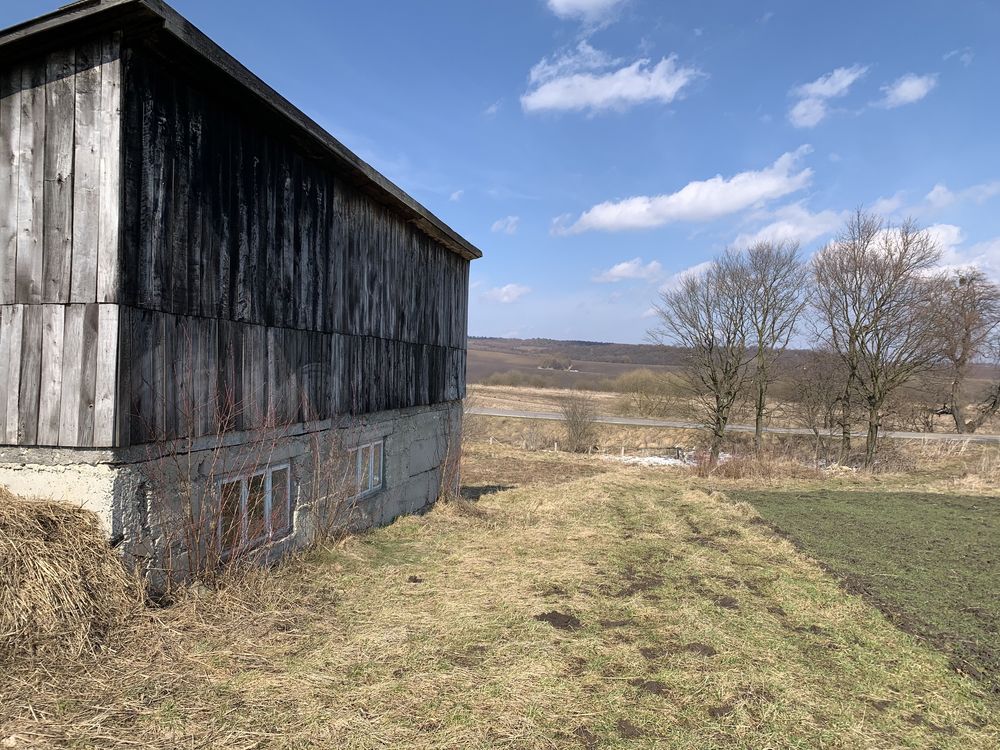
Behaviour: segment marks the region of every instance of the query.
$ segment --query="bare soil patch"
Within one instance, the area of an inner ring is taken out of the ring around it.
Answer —
[[[572,614],[559,612],[555,610],[537,615],[533,618],[540,622],[544,622],[549,624],[555,628],[562,630],[574,631],[580,629],[582,625],[579,619]]]

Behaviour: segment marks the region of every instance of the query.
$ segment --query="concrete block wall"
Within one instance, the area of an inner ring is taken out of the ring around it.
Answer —
[[[387,524],[402,515],[419,513],[436,501],[446,483],[456,483],[462,419],[461,401],[384,412],[253,433],[231,434],[187,444],[138,446],[121,451],[96,450],[16,449],[0,450],[0,483],[19,495],[51,498],[87,508],[98,516],[111,542],[127,558],[145,566],[156,580],[170,567],[173,576],[182,578],[192,559],[189,547],[213,536],[211,528],[193,534],[192,523],[214,523],[218,517],[214,489],[219,480],[266,466],[287,463],[291,472],[293,527],[291,534],[254,552],[265,562],[312,543],[334,529],[358,530]],[[357,501],[348,498],[344,482],[350,448],[384,439],[383,482],[381,490]]]

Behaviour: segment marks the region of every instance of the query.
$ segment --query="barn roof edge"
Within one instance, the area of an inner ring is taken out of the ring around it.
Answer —
[[[482,257],[482,252],[415,199],[371,166],[256,75],[173,8],[161,0],[79,0],[40,17],[0,30],[0,58],[31,55],[47,37],[70,39],[88,31],[111,30],[117,26],[155,21],[156,25],[254,96],[260,102],[318,143],[358,180],[374,189],[375,193],[400,212],[424,233],[450,250],[470,260]]]

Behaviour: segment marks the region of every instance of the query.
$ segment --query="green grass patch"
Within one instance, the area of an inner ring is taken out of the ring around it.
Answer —
[[[729,491],[730,497],[752,503],[762,516],[846,581],[847,586],[874,601],[896,624],[929,640],[950,653],[954,668],[983,681],[992,690],[1000,693],[1000,597],[996,594],[1000,573],[1000,498],[912,492],[845,491],[821,489],[800,489],[792,491]]]

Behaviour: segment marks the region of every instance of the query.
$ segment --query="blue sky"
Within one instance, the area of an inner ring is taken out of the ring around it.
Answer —
[[[845,212],[863,204],[898,220],[909,215],[934,232],[950,265],[978,262],[1000,278],[1000,3],[989,0],[886,0],[878,2],[725,1],[573,0],[321,2],[317,0],[175,0],[175,7],[314,119],[486,252],[472,267],[470,334],[638,342],[652,323],[648,310],[662,288],[730,245],[768,237],[799,239],[808,255],[835,232]],[[61,3],[5,0],[0,10],[3,27],[53,8]]]

